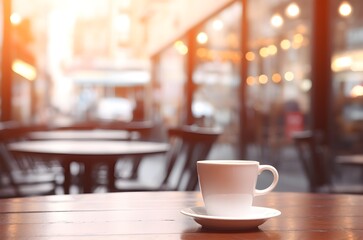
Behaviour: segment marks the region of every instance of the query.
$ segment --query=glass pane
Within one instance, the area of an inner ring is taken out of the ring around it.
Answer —
[[[193,81],[195,88],[192,105],[192,112],[196,124],[203,126],[219,126],[224,128],[224,134],[220,137],[220,141],[231,146],[238,143],[239,121],[239,106],[240,72],[240,32],[241,15],[242,11],[240,2],[237,2],[224,10],[217,15],[206,22],[201,28],[197,29],[196,44],[197,42],[195,71],[193,73]]]
[[[247,101],[251,146],[255,146],[263,151],[258,151],[261,156],[256,156],[260,159],[270,158],[267,160],[274,161],[284,157],[280,155],[283,145],[288,146],[291,142],[291,134],[295,131],[302,130],[307,127],[310,114],[310,91],[311,85],[310,59],[311,45],[310,47],[312,14],[311,1],[306,1],[302,4],[290,1],[268,1],[258,0],[249,2],[249,22],[250,30],[249,35],[248,51],[245,57],[248,62],[248,76],[245,80],[247,85],[248,103]],[[255,150],[249,153],[254,154]]]
[[[363,80],[362,76],[363,68],[363,31],[362,4],[360,1],[341,1],[333,0],[332,16],[333,42],[332,66],[333,108],[332,115],[333,125],[332,129],[334,134],[333,140],[337,151],[349,153],[358,152],[362,152],[363,108]]]
[[[154,97],[155,109],[154,114],[160,114],[160,116],[154,116],[154,118],[161,118],[165,122],[166,126],[176,126],[185,123],[184,118],[186,114],[185,112],[185,94],[184,89],[186,81],[186,55],[188,52],[188,47],[185,39],[175,41],[174,45],[168,48],[161,53],[156,64],[155,76],[156,85],[153,89],[154,93]]]

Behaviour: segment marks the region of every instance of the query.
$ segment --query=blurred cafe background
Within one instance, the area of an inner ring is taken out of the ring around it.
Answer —
[[[0,131],[5,131],[10,122],[28,126],[46,126],[53,129],[85,123],[101,123],[95,128],[102,128],[104,122],[140,123],[147,122],[153,124],[146,141],[168,142],[168,129],[183,126],[192,126],[203,129],[217,128],[223,129],[206,156],[210,159],[253,159],[276,166],[282,176],[276,191],[319,191],[322,185],[328,186],[321,191],[330,192],[342,186],[354,187],[363,193],[363,110],[363,2],[359,0],[220,0],[216,1],[200,0],[1,0],[0,14],[1,26]],[[147,156],[137,167],[138,177],[153,181],[165,173],[163,156]],[[7,148],[5,137],[1,137],[2,147]],[[354,162],[346,160],[346,156],[354,156]],[[304,143],[308,146],[301,150],[300,145]],[[267,185],[271,176],[265,176]],[[0,173],[8,171],[1,168]]]

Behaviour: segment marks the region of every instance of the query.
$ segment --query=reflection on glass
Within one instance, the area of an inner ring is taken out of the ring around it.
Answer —
[[[304,4],[298,5],[302,1],[270,1],[256,0],[249,2],[248,12],[255,13],[249,15],[249,29],[248,52],[257,53],[252,61],[246,53],[248,76],[257,76],[256,82],[252,81],[252,77],[246,78],[247,92],[246,106],[248,114],[247,119],[249,142],[251,149],[248,153],[249,157],[263,159],[273,162],[289,157],[283,154],[284,149],[289,147],[292,143],[291,138],[293,132],[301,130],[307,127],[310,115],[310,89],[305,79],[310,79],[311,50],[309,43],[312,19],[312,0],[304,1]],[[259,153],[252,151],[254,147],[262,149]],[[300,121],[289,121],[293,118],[298,118]]]

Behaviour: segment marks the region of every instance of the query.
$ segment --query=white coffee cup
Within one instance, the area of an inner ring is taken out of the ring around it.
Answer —
[[[273,190],[277,184],[279,177],[277,170],[273,167],[269,165],[260,165],[258,161],[242,160],[203,160],[197,162],[197,166],[200,190],[202,194],[207,213],[209,215],[213,216],[236,217],[241,217],[249,215],[253,204],[253,198],[256,196],[263,195]],[[274,178],[270,186],[262,190],[256,189],[257,178],[260,173],[266,170],[271,171]]]

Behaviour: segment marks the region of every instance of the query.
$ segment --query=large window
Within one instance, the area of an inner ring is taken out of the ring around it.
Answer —
[[[141,55],[140,46],[144,46],[144,35],[140,21],[136,21],[133,8],[138,6],[132,5],[131,1],[105,0],[88,1],[84,0],[71,1],[35,0],[29,5],[27,1],[21,0],[12,0],[12,12],[11,17],[13,49],[13,59],[12,110],[12,120],[44,122],[86,120],[102,118],[122,120],[142,119],[147,118],[146,113],[147,105],[142,102],[149,96],[148,92],[150,84],[149,62],[145,55]],[[139,31],[130,31],[135,28]],[[137,117],[133,115],[138,112]]]

